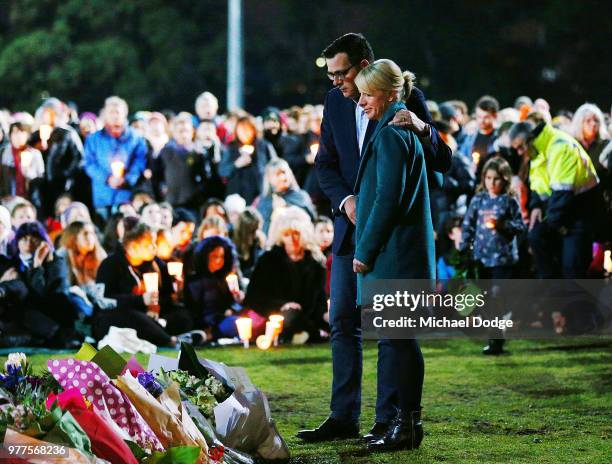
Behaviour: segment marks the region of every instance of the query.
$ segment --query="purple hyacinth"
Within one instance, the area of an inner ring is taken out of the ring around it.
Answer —
[[[153,375],[149,372],[144,372],[137,375],[138,382],[152,395],[157,398],[163,392],[163,388]]]

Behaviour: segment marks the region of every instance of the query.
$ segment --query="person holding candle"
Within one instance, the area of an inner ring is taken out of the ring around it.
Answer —
[[[85,148],[85,170],[92,182],[93,203],[97,213],[105,220],[109,217],[113,206],[129,201],[131,196],[131,190],[138,182],[146,166],[146,158],[147,148],[144,139],[136,134],[127,124],[128,106],[124,99],[113,96],[106,99],[103,111],[104,128],[92,134],[86,139]]]
[[[0,196],[20,196],[28,199],[40,208],[42,200],[40,189],[44,180],[44,172],[45,168],[42,153],[28,145],[28,140],[32,128],[24,122],[14,122],[9,129],[9,142],[0,155],[1,166],[0,171]]]
[[[236,261],[236,254],[234,246],[228,239],[218,236],[213,236],[204,239],[196,247],[194,253],[194,273],[187,278],[185,285],[185,297],[187,305],[191,310],[196,326],[204,329],[212,334],[213,338],[237,336],[235,321],[241,308],[240,304],[244,298],[244,294],[237,285],[231,285],[238,282],[234,273]]]
[[[257,136],[257,129],[251,116],[241,116],[236,123],[235,138],[228,146],[219,165],[219,175],[227,180],[226,194],[230,195],[236,193],[243,197],[249,205],[262,191],[263,178],[266,164],[277,156],[272,144]]]
[[[481,177],[481,181],[476,194],[472,199],[462,223],[462,239],[461,250],[471,249],[474,260],[480,263],[484,268],[479,277],[487,279],[511,279],[513,275],[513,266],[519,261],[517,238],[524,234],[527,228],[523,220],[518,200],[511,189],[512,170],[507,161],[500,157],[490,158],[484,166]],[[483,351],[484,354],[495,355],[503,353],[504,339],[491,339]]]
[[[289,339],[295,334],[306,331],[310,340],[320,340],[321,330],[328,330],[328,326],[323,317],[327,310],[325,287],[325,271],[323,255],[314,240],[314,232],[312,223],[307,213],[295,206],[290,206],[279,213],[272,221],[268,242],[270,249],[261,255],[251,276],[243,306],[252,309],[262,316],[266,317],[274,313],[279,313],[285,317],[283,336]]]
[[[273,217],[281,209],[290,206],[297,206],[307,212],[311,219],[314,219],[315,215],[314,207],[308,193],[301,189],[287,161],[281,158],[270,161],[267,165],[265,171],[263,195],[257,200],[257,208],[263,218],[263,231],[267,234]]]
[[[104,284],[104,297],[116,300],[117,304],[115,309],[100,312],[93,318],[93,334],[98,340],[105,336],[110,326],[135,328],[138,337],[149,341],[157,345],[174,347],[178,342],[177,333],[194,342],[201,342],[204,337],[200,334],[189,335],[193,323],[188,311],[174,305],[172,298],[173,282],[165,263],[156,257],[156,245],[153,230],[145,224],[137,223],[124,232],[121,248],[106,258],[99,267],[96,279],[98,283]],[[150,288],[145,280],[145,275],[154,273],[158,276],[156,280],[157,288]],[[161,317],[168,322],[165,328],[158,323]]]
[[[45,100],[41,106],[36,112],[36,120],[39,128],[31,134],[29,144],[41,150],[45,164],[45,178],[42,210],[46,216],[52,216],[55,199],[62,193],[69,192],[73,194],[76,199],[89,203],[88,193],[84,192],[76,181],[82,173],[80,166],[83,155],[83,145],[77,131],[69,125],[66,105],[58,99],[53,97]]]

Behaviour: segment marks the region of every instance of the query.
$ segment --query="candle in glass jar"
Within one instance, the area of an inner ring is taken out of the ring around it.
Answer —
[[[612,251],[607,249],[604,253],[604,268],[607,272],[612,273]]]
[[[111,163],[111,168],[112,174],[113,176],[118,178],[123,177],[125,167],[123,162],[118,160],[116,160]]]
[[[155,272],[152,272],[148,273],[144,273],[143,276],[144,283],[146,292],[148,293],[157,292],[158,290],[158,274]]]
[[[480,160],[480,156],[481,156],[479,152],[473,152],[472,155],[472,159],[474,164],[478,165],[478,164]]]
[[[44,143],[46,143],[49,139],[51,135],[53,129],[50,125],[44,124],[40,126],[39,131],[40,140]]]
[[[168,273],[176,278],[180,278],[182,274],[183,268],[183,263],[181,262],[170,262],[167,264],[168,272]]]
[[[248,154],[246,155],[251,155],[254,153],[255,147],[252,145],[242,145],[239,149],[240,154],[243,155]]]
[[[237,274],[233,273],[231,273],[227,275],[226,280],[229,290],[233,293],[238,292],[240,289]]]
[[[272,343],[272,341],[268,339],[265,335],[259,335],[256,340],[256,347],[262,350],[266,350],[270,348]]]
[[[316,156],[317,153],[319,148],[319,144],[318,143],[314,143],[310,145],[310,149],[311,155]]]
[[[20,161],[21,159],[21,167],[26,169],[30,166],[32,159],[32,153],[28,150],[26,149],[21,152]]]
[[[237,318],[235,322],[238,331],[239,339],[243,342],[244,348],[249,348],[249,341],[252,336],[252,320],[247,317]]]

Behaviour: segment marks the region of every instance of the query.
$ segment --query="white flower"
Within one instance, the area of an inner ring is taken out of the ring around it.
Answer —
[[[9,365],[17,366],[21,366],[22,370],[22,373],[25,373],[27,366],[28,361],[26,355],[21,352],[19,353],[12,353],[8,355],[8,358],[4,366],[6,372]]]

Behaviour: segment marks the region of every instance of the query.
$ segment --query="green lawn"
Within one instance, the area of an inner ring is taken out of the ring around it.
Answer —
[[[508,346],[513,354],[489,359],[480,354],[481,342],[460,340],[424,341],[422,345],[426,363],[423,417],[426,435],[420,450],[390,454],[369,454],[358,439],[313,445],[301,444],[294,436],[298,429],[319,424],[327,415],[331,378],[331,362],[329,346],[283,347],[267,352],[235,347],[200,351],[202,356],[227,363],[246,367],[254,383],[266,393],[271,404],[272,414],[292,453],[291,463],[429,463],[438,462],[461,463],[475,462],[526,463],[612,463],[612,340],[592,340],[538,341],[512,341]],[[372,424],[375,401],[376,345],[368,342],[365,349],[362,430]],[[44,366],[47,356],[31,356],[35,365]]]

